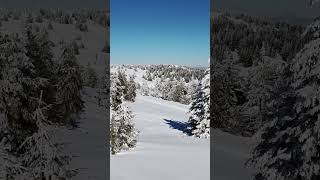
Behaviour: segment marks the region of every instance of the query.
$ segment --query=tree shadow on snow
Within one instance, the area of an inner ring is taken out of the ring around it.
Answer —
[[[178,130],[189,136],[193,135],[191,133],[191,132],[189,124],[185,122],[176,121],[174,120],[164,119],[165,123],[169,125],[170,127],[170,128]]]

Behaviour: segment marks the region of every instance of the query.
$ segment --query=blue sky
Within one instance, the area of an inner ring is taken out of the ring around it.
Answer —
[[[210,45],[210,0],[133,0],[110,0],[110,21],[111,25],[110,34],[111,60],[111,64],[176,64],[199,65],[207,65],[208,61]]]

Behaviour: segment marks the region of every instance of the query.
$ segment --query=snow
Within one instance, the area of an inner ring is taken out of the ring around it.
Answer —
[[[125,74],[128,76],[135,76],[134,81],[139,84],[142,85],[144,85],[142,84],[149,86],[146,88],[153,88],[155,85],[156,80],[150,81],[148,81],[142,77],[147,74],[148,70],[144,70],[138,67],[136,67],[136,72],[134,69],[130,69],[126,67],[123,67],[119,65],[112,65],[111,68],[111,72],[114,73],[120,70],[121,71],[125,71]]]
[[[83,98],[85,102],[85,108],[79,120],[79,127],[71,130],[58,133],[58,137],[61,138],[60,142],[66,143],[65,152],[71,152],[74,157],[73,158],[70,164],[71,169],[76,169],[78,174],[72,178],[79,180],[83,180],[94,179],[98,180],[107,179],[106,169],[107,161],[108,161],[106,148],[107,142],[106,119],[108,116],[106,109],[97,105],[97,99],[93,96],[97,96],[96,90],[91,88],[85,88],[85,94]]]
[[[105,28],[95,23],[88,19],[87,24],[88,28],[88,32],[82,32],[75,29],[74,24],[62,24],[54,22],[51,22],[53,26],[53,30],[48,30],[49,34],[49,39],[55,43],[56,47],[53,48],[55,59],[59,58],[61,54],[61,48],[58,41],[64,40],[65,42],[69,42],[73,40],[78,36],[81,36],[81,40],[77,40],[77,42],[82,42],[86,48],[79,50],[81,54],[76,56],[80,65],[86,66],[89,61],[99,76],[102,76],[109,62],[109,54],[101,52],[106,42],[109,42],[109,28]],[[7,22],[2,22],[2,27],[0,27],[0,31],[4,33],[22,33],[25,27],[23,26],[25,25],[23,20],[11,20]],[[44,19],[43,23],[32,23],[37,24],[41,27],[46,27],[49,22],[47,19]]]
[[[110,165],[111,167],[111,180],[130,180],[134,179],[145,180],[183,180],[192,180],[197,179],[206,180],[210,180],[210,140],[197,138],[186,135],[182,130],[186,125],[188,118],[188,106],[179,103],[167,101],[154,97],[138,95],[135,103],[127,103],[135,115],[134,122],[137,128],[140,132],[138,139],[137,147],[129,151],[120,153],[115,155],[111,155]]]
[[[223,132],[219,130],[214,130],[212,138],[213,138],[212,150],[214,155],[213,158],[213,163],[212,165],[214,170],[212,179],[217,180],[247,180],[252,179],[252,175],[253,175],[255,171],[245,166],[245,161],[249,158],[251,147],[253,147],[254,141],[250,138],[248,138],[231,135],[227,133]]]

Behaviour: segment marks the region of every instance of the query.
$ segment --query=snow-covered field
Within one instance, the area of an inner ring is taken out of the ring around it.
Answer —
[[[128,104],[135,115],[134,121],[136,127],[140,132],[138,140],[137,147],[129,151],[120,153],[116,155],[111,155],[110,166],[111,164],[111,180],[196,180],[194,179],[206,180],[210,180],[210,143],[209,139],[201,139],[188,136],[182,130],[186,125],[188,118],[187,112],[188,106],[148,96],[137,96],[136,102]]]
[[[58,142],[63,142],[66,144],[65,151],[70,153],[74,157],[70,163],[71,169],[75,169],[78,174],[72,179],[81,180],[103,180],[107,179],[107,170],[106,172],[108,158],[107,157],[107,135],[106,124],[108,113],[104,107],[98,106],[97,99],[93,96],[97,96],[96,90],[91,88],[86,88],[83,98],[85,102],[85,106],[84,110],[79,119],[79,127],[68,131],[59,132],[58,136],[62,139]]]
[[[213,158],[213,164],[212,164],[214,172],[213,173],[213,180],[248,180],[253,179],[252,176],[254,174],[254,170],[249,168],[245,168],[245,163],[249,157],[250,151],[250,147],[253,147],[253,141],[249,138],[240,137],[231,135],[227,133],[217,130],[213,132],[213,146],[212,150],[214,155]]]

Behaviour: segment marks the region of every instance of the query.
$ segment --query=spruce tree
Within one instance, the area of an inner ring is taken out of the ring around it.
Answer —
[[[193,136],[205,138],[210,137],[210,72],[208,69],[205,76],[202,81],[199,85],[198,90],[197,90],[190,108],[190,116],[189,121],[191,128],[191,132]]]
[[[212,66],[212,74],[211,78],[212,86],[212,103],[211,107],[212,115],[211,119],[212,119],[211,127],[216,128],[236,134],[244,130],[240,128],[241,120],[243,119],[241,116],[241,105],[244,101],[242,84],[241,83],[241,78],[239,75],[239,70],[235,63],[232,55],[230,51],[226,51],[224,59],[215,62]]]
[[[193,96],[194,99],[193,100],[191,104],[190,111],[189,109],[190,116],[188,121],[191,129],[191,133],[195,131],[197,128],[197,126],[201,121],[204,117],[205,112],[204,107],[204,93],[202,90],[202,84],[200,83],[199,82],[196,93]]]
[[[56,96],[56,106],[58,113],[65,123],[69,124],[74,125],[75,115],[77,115],[84,107],[82,99],[81,92],[83,85],[80,68],[75,55],[74,50],[71,44],[64,47],[63,52],[61,56],[59,66],[56,75],[57,77],[56,82],[56,87],[57,91]]]
[[[32,112],[35,108],[35,100],[33,99],[42,84],[42,80],[35,76],[35,67],[32,63],[31,59],[26,56],[26,49],[18,36],[0,34],[0,50],[2,54],[0,58],[0,111],[4,116],[7,126],[12,138],[12,147],[14,148],[21,143],[24,138],[36,130],[35,123],[32,118]]]
[[[66,154],[62,152],[61,145],[56,144],[53,139],[54,129],[58,127],[55,127],[49,122],[45,113],[48,107],[42,100],[42,92],[41,90],[38,106],[35,110],[32,118],[36,122],[37,130],[35,133],[25,139],[25,140],[20,146],[18,150],[23,150],[23,154],[21,158],[21,163],[25,170],[22,174],[17,174],[17,179],[23,178],[38,179],[47,179],[45,180],[53,179],[70,178],[70,170],[67,169],[66,166],[71,159],[71,155]]]
[[[136,97],[136,84],[134,80],[134,78],[132,75],[129,79],[127,87],[127,94],[125,94],[125,100],[129,101],[134,102]]]
[[[319,39],[311,42],[304,47],[296,56],[294,60],[288,76],[288,84],[284,83],[283,88],[279,88],[275,103],[273,113],[268,116],[268,122],[261,131],[260,140],[259,144],[255,147],[251,158],[248,162],[259,170],[255,179],[292,179],[296,180],[301,179],[315,180],[320,178],[320,148],[319,144],[320,140],[320,98],[319,83],[320,53],[319,49],[320,43]]]
[[[111,75],[111,107],[110,105],[111,111],[110,134],[110,138],[111,154],[115,154],[123,150],[127,150],[134,147],[136,145],[138,132],[135,128],[133,121],[132,123],[133,115],[132,113],[124,103],[124,99],[123,88],[124,88],[121,84],[118,75]]]
[[[31,60],[34,66],[34,76],[40,78],[44,84],[40,87],[44,92],[43,101],[48,104],[55,104],[55,94],[56,90],[54,86],[55,82],[54,76],[56,68],[56,64],[53,59],[53,54],[52,50],[53,44],[49,39],[48,33],[45,29],[41,29],[37,26],[27,25],[24,30],[26,45],[25,43],[26,53],[27,57]],[[56,112],[52,110],[47,113],[51,113],[50,119],[52,120]]]

